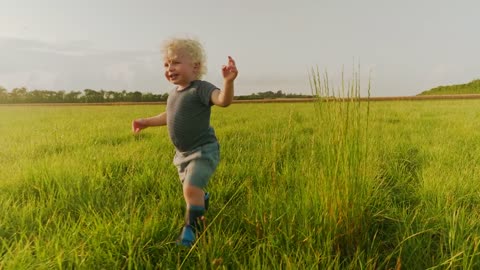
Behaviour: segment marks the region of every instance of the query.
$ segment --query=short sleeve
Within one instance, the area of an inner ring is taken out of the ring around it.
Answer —
[[[211,83],[206,81],[199,81],[199,86],[198,84],[197,92],[202,103],[206,106],[212,106],[211,99],[212,92],[217,89],[220,89]]]

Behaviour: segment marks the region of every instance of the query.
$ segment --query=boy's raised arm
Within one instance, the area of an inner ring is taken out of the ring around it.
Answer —
[[[136,119],[132,121],[132,129],[133,133],[137,134],[138,133],[143,129],[154,126],[163,126],[167,124],[166,120],[167,116],[167,112],[164,112],[160,114],[159,115],[147,118],[142,118]]]
[[[222,91],[217,91],[217,90],[213,92],[211,97],[212,103],[218,106],[225,107],[229,106],[232,103],[234,95],[234,81],[238,74],[238,71],[235,62],[232,57],[228,56],[228,64],[222,67],[222,74],[224,78],[224,87]]]

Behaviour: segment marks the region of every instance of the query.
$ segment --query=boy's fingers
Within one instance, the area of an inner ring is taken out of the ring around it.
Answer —
[[[234,73],[238,73],[235,63],[234,59],[230,56],[228,56],[228,65],[223,65],[222,67],[222,71],[225,72]]]
[[[133,121],[132,124],[132,130],[134,133],[138,133],[141,129],[137,122],[135,121]]]
[[[235,62],[231,56],[228,56],[229,64],[234,65],[235,65]]]

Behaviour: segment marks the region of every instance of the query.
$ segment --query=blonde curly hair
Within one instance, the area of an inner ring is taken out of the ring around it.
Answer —
[[[165,59],[169,59],[177,57],[179,54],[186,53],[192,60],[194,64],[199,64],[198,73],[197,71],[196,78],[197,80],[202,78],[207,72],[206,61],[206,55],[204,49],[202,45],[198,40],[191,38],[172,38],[163,42],[161,47],[161,51]]]

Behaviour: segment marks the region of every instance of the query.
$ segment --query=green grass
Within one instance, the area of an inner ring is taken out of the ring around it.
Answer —
[[[480,265],[480,189],[478,182],[480,175],[480,101],[474,100],[449,101],[331,102],[280,104],[236,104],[226,109],[214,107],[212,121],[220,141],[222,161],[208,187],[213,196],[207,216],[210,227],[192,250],[179,249],[174,243],[183,221],[183,200],[180,186],[172,160],[174,151],[165,128],[148,128],[138,138],[131,135],[130,124],[132,119],[156,114],[164,110],[164,106],[58,106],[52,107],[0,106],[0,269],[174,269],[178,268],[215,269],[391,269],[400,266],[405,269],[478,269]]]

